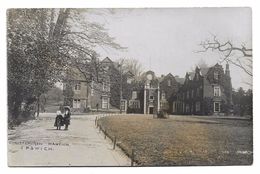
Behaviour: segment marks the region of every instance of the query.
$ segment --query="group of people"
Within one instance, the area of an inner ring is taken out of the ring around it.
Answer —
[[[70,125],[70,117],[71,115],[70,108],[66,107],[64,109],[65,113],[64,111],[64,116],[62,116],[62,113],[59,109],[56,113],[56,117],[55,121],[54,126],[58,128],[56,129],[59,130],[61,129],[61,125],[62,126],[66,125],[65,126],[64,130],[68,130],[68,126]]]

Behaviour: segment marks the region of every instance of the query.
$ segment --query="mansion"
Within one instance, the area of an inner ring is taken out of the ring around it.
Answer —
[[[217,64],[208,68],[202,68],[196,67],[195,71],[187,73],[184,79],[177,76],[173,76],[171,73],[157,77],[153,71],[147,71],[137,78],[130,72],[122,72],[119,65],[111,60],[111,59],[107,57],[100,62],[102,67],[107,70],[104,80],[102,82],[86,81],[84,77],[80,72],[76,70],[68,75],[67,81],[64,81],[64,105],[67,105],[71,107],[73,112],[87,112],[91,111],[106,112],[142,113],[145,114],[155,114],[162,109],[170,114],[205,115],[222,115],[232,113],[232,87],[230,75],[229,65],[226,64],[225,72],[221,65]]]

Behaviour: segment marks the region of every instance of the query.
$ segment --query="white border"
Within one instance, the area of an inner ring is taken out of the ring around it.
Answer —
[[[260,9],[256,0],[236,0],[232,1],[222,0],[196,0],[192,1],[188,0],[175,1],[161,0],[90,0],[24,0],[8,0],[4,2],[1,0],[0,5],[0,67],[1,90],[0,111],[0,167],[1,173],[21,173],[25,172],[29,174],[37,172],[42,173],[63,173],[79,172],[90,173],[131,173],[135,172],[146,173],[165,173],[169,172],[180,173],[211,173],[215,174],[224,173],[256,173],[259,168],[259,132],[259,118],[258,114],[260,114],[259,110],[257,106],[260,97],[258,90],[260,87],[259,79],[257,74],[259,74],[260,68],[256,68],[260,65],[260,58],[258,46],[259,46],[259,33],[260,29],[257,21],[257,17],[259,18],[260,14],[259,13]],[[254,148],[254,164],[251,166],[244,166],[234,167],[230,166],[224,167],[165,167],[157,168],[159,167],[147,168],[7,168],[7,126],[6,122],[7,114],[7,88],[6,79],[7,75],[6,64],[6,16],[5,16],[7,8],[53,8],[58,7],[89,8],[103,8],[101,7],[109,8],[116,7],[120,8],[143,7],[246,7],[251,7],[253,12],[253,37],[254,71]]]

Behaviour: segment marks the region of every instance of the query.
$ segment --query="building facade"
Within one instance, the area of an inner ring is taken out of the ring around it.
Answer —
[[[176,91],[177,92],[180,85],[175,79],[173,75],[169,73],[169,74],[165,76],[157,77],[153,71],[148,71],[144,73],[143,73],[140,80],[138,81],[133,81],[131,85],[128,86],[131,87],[127,89],[130,93],[126,98],[126,99],[128,103],[127,112],[130,113],[156,114],[159,110],[163,110],[168,112],[169,113],[173,113],[172,101],[172,96],[176,95]]]
[[[225,73],[222,66],[217,64],[209,68],[203,69],[203,70],[198,67],[197,66],[194,73],[186,73],[184,84],[180,88],[176,96],[173,97],[173,104],[175,107],[175,114],[200,115],[221,115],[228,114],[232,113],[232,87],[229,66],[227,63],[226,66]]]
[[[99,82],[95,80],[86,81],[86,78],[76,69],[69,73],[67,81],[64,81],[64,105],[69,105],[73,111],[85,112],[92,111],[120,112],[131,113],[155,114],[160,110],[164,110],[170,114],[203,115],[222,115],[232,113],[233,104],[232,101],[232,88],[229,65],[226,64],[225,72],[221,65],[217,64],[208,68],[202,68],[196,67],[193,73],[186,73],[185,78],[180,78],[177,76],[173,76],[171,73],[157,77],[153,71],[148,71],[144,73],[137,79],[130,71],[123,73],[122,68],[107,57],[100,62],[102,70],[103,68],[102,80]]]
[[[99,80],[95,80],[90,78],[88,82],[83,74],[76,68],[66,73],[66,79],[63,83],[64,101],[64,105],[70,106],[74,112],[103,111],[118,111],[120,106],[120,93],[119,95],[120,87],[120,72],[118,66],[107,57],[100,62],[100,66],[102,69],[102,73]]]

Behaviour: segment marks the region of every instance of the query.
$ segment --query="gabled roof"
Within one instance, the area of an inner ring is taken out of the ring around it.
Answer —
[[[134,77],[135,75],[130,71],[128,71],[124,74],[127,75],[129,77]]]
[[[175,77],[170,73],[169,73],[164,77],[169,77],[169,76],[173,78]]]
[[[175,80],[175,77],[170,73],[166,74],[168,75],[163,76],[163,75],[159,78],[158,78],[160,82],[164,81],[166,78],[171,77],[169,78],[174,78]]]
[[[113,61],[108,57],[104,58],[101,62],[102,63],[113,63]]]

